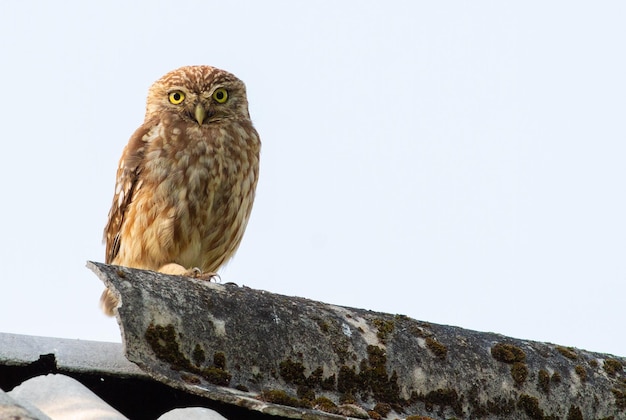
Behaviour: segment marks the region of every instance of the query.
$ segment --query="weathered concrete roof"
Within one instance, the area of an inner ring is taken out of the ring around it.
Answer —
[[[0,392],[0,420],[5,417],[31,419],[70,418],[155,419],[167,413],[163,420],[186,419],[232,419],[291,419],[324,420],[355,418],[394,419],[550,419],[626,418],[626,358],[424,322],[402,316],[337,306],[230,285],[223,285],[140,270],[90,263],[89,267],[121,298],[117,313],[124,344],[0,334],[0,388],[9,393]],[[59,417],[55,402],[72,397],[74,411],[65,411],[66,417]],[[174,408],[204,407],[211,409],[180,412]]]
[[[123,377],[133,376],[134,377],[148,378],[150,377],[124,356],[123,347],[120,343],[113,343],[59,338],[41,337],[3,333],[0,336],[0,364],[8,366],[26,366],[38,361],[43,364],[47,364],[69,372],[97,374],[98,373]]]
[[[0,388],[12,392],[0,394],[4,400],[0,399],[0,418],[15,416],[15,410],[19,408],[25,411],[18,417],[38,419],[46,419],[50,418],[41,411],[44,407],[49,408],[58,418],[61,397],[71,397],[74,402],[72,410],[80,409],[84,413],[87,409],[94,415],[98,414],[100,418],[123,419],[121,413],[115,416],[116,410],[98,398],[80,383],[66,376],[60,375],[39,375],[51,372],[63,371],[78,374],[96,375],[100,373],[108,376],[113,375],[121,377],[148,377],[139,368],[125,358],[120,344],[76,340],[36,337],[6,333],[0,335]]]
[[[162,419],[217,420],[222,418],[213,410],[217,410],[229,418],[261,418],[253,415],[249,417],[247,410],[237,407],[229,407],[211,400],[173,389],[156,381],[124,357],[123,344],[58,338],[42,337],[5,333],[0,333],[0,419],[26,419],[47,420],[51,418],[84,419],[156,419],[165,413],[170,413]],[[184,411],[174,409],[181,407],[208,407],[213,409]]]
[[[437,419],[462,418],[506,419],[535,418],[626,417],[626,359],[582,350],[414,320],[407,317],[333,305],[246,288],[231,284],[222,285],[199,280],[89,262],[90,267],[120,299],[117,315],[128,357],[156,379],[181,390],[232,405],[244,406],[251,410],[290,418],[331,419],[350,417],[367,418],[404,418],[416,415]]]

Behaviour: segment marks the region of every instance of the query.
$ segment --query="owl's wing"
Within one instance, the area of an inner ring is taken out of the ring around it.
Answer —
[[[106,245],[105,263],[110,264],[119,252],[121,240],[121,230],[128,207],[132,201],[133,196],[141,185],[141,172],[144,160],[146,146],[150,138],[151,131],[155,129],[154,125],[144,123],[131,137],[128,143],[124,149],[119,164],[116,177],[115,191],[111,208],[109,212],[107,225],[104,230],[104,241]]]

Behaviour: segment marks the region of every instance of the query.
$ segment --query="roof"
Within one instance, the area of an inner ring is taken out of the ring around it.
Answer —
[[[223,285],[142,270],[92,263],[88,265],[120,299],[115,312],[124,344],[0,334],[0,387],[9,393],[1,396],[6,412],[23,412],[22,418],[41,418],[57,416],[47,403],[65,399],[79,414],[96,413],[102,418],[156,419],[164,413],[190,420],[194,414],[206,419],[221,415],[227,419],[279,419],[334,420],[350,418],[442,420],[446,419],[593,418],[626,418],[626,358],[415,320],[409,317],[344,307],[227,284]],[[206,407],[214,411],[179,413],[174,408]],[[44,414],[28,407],[35,404]]]
[[[170,411],[183,407],[205,407],[213,410],[200,412],[195,409],[195,414],[204,417],[195,417],[188,412],[183,415],[185,419],[218,419],[224,417],[214,417],[219,413],[229,419],[243,418],[261,419],[270,417],[248,412],[243,408],[227,406],[211,400],[174,389],[153,379],[124,357],[122,344],[114,343],[0,333],[0,388],[6,392],[0,391],[0,418],[48,419],[43,412],[51,410],[51,402],[57,403],[51,412],[62,418],[106,418],[155,419],[168,412],[170,416],[178,414]],[[63,399],[74,402],[65,406],[65,412],[59,411],[59,402]]]

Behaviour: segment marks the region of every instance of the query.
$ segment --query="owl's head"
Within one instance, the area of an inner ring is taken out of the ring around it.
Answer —
[[[230,73],[210,66],[186,66],[167,73],[150,87],[148,95],[146,111],[146,120],[156,117],[167,115],[200,125],[214,123],[226,120],[250,120],[245,86],[243,82]]]

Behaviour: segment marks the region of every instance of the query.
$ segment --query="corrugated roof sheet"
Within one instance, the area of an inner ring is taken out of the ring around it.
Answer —
[[[231,407],[174,389],[155,381],[124,357],[122,344],[112,343],[0,333],[0,390],[0,419],[35,419],[39,420],[58,419],[156,419],[166,413],[170,413],[166,419],[209,420],[246,418],[259,419],[265,418],[238,407]],[[185,411],[175,410],[182,407],[195,409]]]

